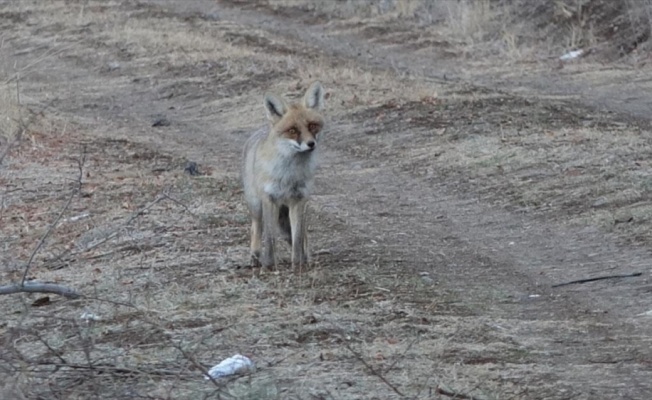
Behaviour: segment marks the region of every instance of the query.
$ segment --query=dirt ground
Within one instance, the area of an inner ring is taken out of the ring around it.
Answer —
[[[532,51],[474,56],[469,46],[435,23],[427,29],[378,17],[338,17],[293,6],[231,1],[19,1],[0,4],[0,284],[19,283],[29,262],[28,279],[74,287],[83,297],[71,300],[52,294],[14,294],[0,297],[0,398],[13,399],[580,399],[652,399],[652,233],[651,69],[641,58],[623,63],[584,59],[561,65],[556,59],[532,57]],[[239,184],[240,151],[249,132],[265,123],[261,94],[269,89],[297,99],[315,78],[327,88],[327,123],[309,229],[314,263],[306,271],[292,271],[286,261],[274,272],[247,268],[249,223]],[[215,382],[204,379],[205,370],[237,352],[249,356],[258,366],[253,374]],[[579,279],[632,274],[636,276],[557,286]]]

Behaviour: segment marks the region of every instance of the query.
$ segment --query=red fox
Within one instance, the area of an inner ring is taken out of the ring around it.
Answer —
[[[320,133],[324,126],[324,120],[320,112],[324,105],[324,91],[320,82],[313,82],[301,102],[290,104],[281,97],[269,93],[264,96],[264,104],[271,126],[257,131],[246,142],[244,150],[243,181],[244,193],[251,217],[251,248],[252,266],[257,267],[261,266],[269,268],[276,265],[275,251],[275,240],[280,230],[281,235],[292,246],[292,267],[301,267],[308,262],[306,226],[306,206],[313,184]]]

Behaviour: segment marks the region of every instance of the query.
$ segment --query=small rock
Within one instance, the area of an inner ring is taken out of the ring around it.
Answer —
[[[193,161],[188,161],[185,166],[184,168],[184,172],[192,176],[196,176],[201,175],[197,163]]]
[[[627,223],[632,222],[634,218],[630,210],[621,210],[615,214],[614,219],[615,224],[623,223]]]
[[[212,21],[216,21],[220,20],[220,17],[218,13],[216,12],[208,12],[210,13],[205,13],[203,14],[203,18],[206,20]]]
[[[601,197],[599,198],[593,202],[592,207],[597,208],[605,206],[609,203],[608,202],[607,198],[603,197]]]
[[[152,127],[159,127],[168,126],[172,123],[164,116],[160,116],[155,119],[152,125]]]
[[[43,296],[45,297],[41,297],[35,300],[32,304],[33,307],[39,307],[51,304],[51,301],[49,296]]]
[[[111,61],[106,64],[108,71],[113,71],[118,69],[121,68],[121,64],[120,63],[115,61]]]

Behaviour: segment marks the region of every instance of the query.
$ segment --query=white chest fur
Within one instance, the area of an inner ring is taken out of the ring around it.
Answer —
[[[269,162],[264,167],[269,178],[263,188],[265,193],[270,196],[274,202],[283,204],[294,201],[298,201],[309,196],[312,188],[316,166],[316,155],[313,151],[312,153],[299,153],[280,155]]]

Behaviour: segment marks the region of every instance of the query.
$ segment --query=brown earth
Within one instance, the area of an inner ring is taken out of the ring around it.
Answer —
[[[82,187],[33,261],[27,277],[74,287],[85,296],[77,301],[35,294],[2,296],[1,398],[306,399],[473,398],[484,399],[649,399],[652,394],[650,246],[652,226],[649,65],[600,64],[590,58],[558,69],[557,62],[474,57],[436,25],[425,32],[412,25],[387,23],[382,18],[338,19],[296,8],[207,1],[56,1],[46,3],[24,1],[0,5],[3,118],[12,131],[24,132],[17,142],[6,131],[0,142],[7,153],[0,166],[2,247],[0,282],[19,282],[28,258],[74,189],[82,160]],[[260,97],[268,88],[297,98],[315,78],[328,89],[328,119],[310,229],[314,262],[308,271],[292,272],[286,263],[273,273],[242,268],[248,258],[248,221],[237,178],[242,147],[248,132],[265,122]],[[237,352],[250,356],[259,368],[252,375],[214,384],[203,379],[202,370]],[[572,280],[637,272],[640,276],[553,287]],[[183,172],[189,161],[198,163],[199,176]],[[80,318],[83,313],[92,313],[99,319]]]

